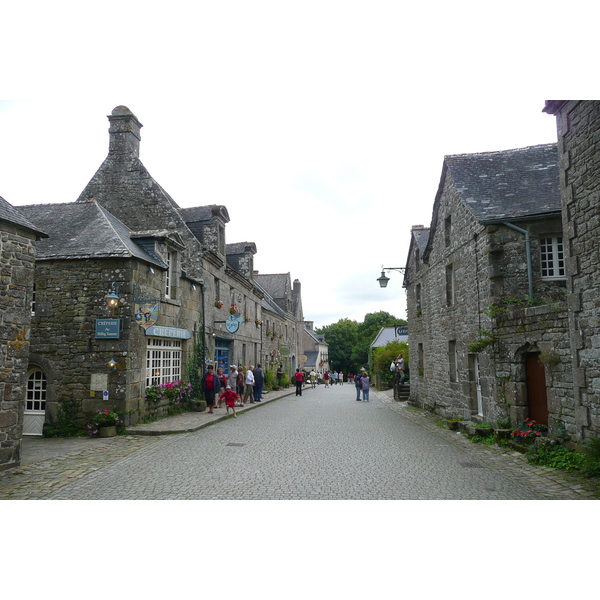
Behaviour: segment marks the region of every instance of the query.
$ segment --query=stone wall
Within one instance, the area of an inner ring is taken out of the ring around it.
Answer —
[[[64,398],[77,400],[80,404],[80,418],[84,423],[88,414],[99,408],[116,406],[119,412],[127,414],[127,424],[136,423],[146,415],[145,394],[147,336],[144,329],[135,320],[134,295],[162,299],[157,325],[186,329],[191,332],[199,330],[202,318],[200,292],[188,279],[180,279],[178,286],[178,298],[170,300],[163,297],[163,274],[155,268],[153,274],[146,264],[132,259],[102,259],[97,260],[39,261],[36,267],[37,301],[35,315],[32,320],[31,351],[30,363],[39,367],[46,375],[48,382],[47,393],[48,397],[46,422],[53,422],[56,416],[58,401]],[[117,316],[123,318],[123,329],[119,339],[95,339],[95,319]],[[119,295],[124,302],[115,315],[107,305],[105,297],[113,281],[119,286]],[[194,340],[190,339],[183,342],[183,377]],[[117,371],[110,371],[107,365],[111,358],[118,363]],[[101,398],[104,388],[110,393],[108,403]]]
[[[563,205],[563,223],[568,263],[568,282],[571,352],[573,359],[573,380],[576,427],[581,438],[600,435],[600,268],[600,214],[597,209],[600,190],[600,101],[569,101],[563,104],[553,100],[561,107],[554,112],[557,116],[558,143],[561,190]]]
[[[26,393],[29,346],[29,331],[35,258],[34,235],[3,221],[0,225],[0,464],[0,470],[20,465],[24,402]]]

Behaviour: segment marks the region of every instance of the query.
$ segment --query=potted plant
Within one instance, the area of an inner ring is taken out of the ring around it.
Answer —
[[[533,444],[535,440],[547,432],[547,426],[543,425],[532,419],[528,418],[521,422],[519,428],[513,431],[511,435],[515,443],[529,445]]]
[[[233,315],[238,314],[239,312],[237,305],[234,303],[232,303],[229,310],[229,313]]]
[[[221,309],[224,303],[221,301],[217,299],[215,299],[214,302],[214,306],[219,309]]]
[[[96,434],[100,437],[113,437],[117,435],[117,426],[123,423],[115,409],[98,409],[96,414],[92,420],[87,426],[89,436],[96,435]]]

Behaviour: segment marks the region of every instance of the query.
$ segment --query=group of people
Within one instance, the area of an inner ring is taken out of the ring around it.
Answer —
[[[367,372],[363,371],[362,373],[358,373],[353,377],[357,396],[355,401],[361,401],[361,391],[362,393],[362,401],[369,402],[370,380]]]
[[[256,366],[240,367],[231,364],[228,376],[223,373],[222,367],[218,367],[215,374],[213,365],[208,365],[206,371],[201,380],[201,386],[207,405],[207,410],[210,414],[214,414],[214,409],[220,407],[224,400],[228,415],[231,407],[234,418],[236,415],[235,406],[244,406],[247,401],[251,404],[261,401],[265,378],[261,363]]]
[[[218,367],[215,373],[213,365],[208,365],[201,381],[201,385],[207,405],[207,412],[211,414],[224,403],[228,414],[231,408],[234,417],[238,417],[234,408],[244,406],[246,402],[253,404],[261,401],[265,378],[265,374],[260,363],[256,366],[240,367],[230,365],[229,375],[225,375],[222,368]],[[366,371],[358,374],[349,376],[350,381],[354,381],[357,393],[356,401],[361,401],[361,391],[363,401],[369,402],[370,379]],[[343,385],[343,373],[339,371],[326,371],[322,376],[326,388],[335,385]],[[296,396],[302,396],[302,388],[307,377],[306,373],[297,367],[294,377],[296,389]],[[308,375],[308,379],[313,389],[321,380],[320,375],[313,370]]]

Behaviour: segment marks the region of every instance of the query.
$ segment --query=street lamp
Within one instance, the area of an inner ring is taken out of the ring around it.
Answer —
[[[389,283],[390,278],[386,276],[385,271],[398,271],[402,273],[406,272],[405,271],[405,268],[386,268],[382,266],[381,276],[376,280],[378,281],[381,288],[383,288],[387,287],[388,281]]]

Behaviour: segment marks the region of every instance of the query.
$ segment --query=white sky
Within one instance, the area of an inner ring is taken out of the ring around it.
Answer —
[[[218,203],[226,206],[232,219],[227,228],[227,242],[254,241],[258,249],[254,264],[261,273],[289,272],[302,283],[304,315],[319,327],[347,317],[361,321],[366,313],[383,310],[405,318],[405,299],[401,273],[391,273],[388,289],[381,290],[376,281],[382,267],[405,266],[412,224],[429,226],[444,155],[501,150],[556,141],[555,117],[541,113],[545,100],[558,98],[557,75],[567,65],[567,55],[553,47],[561,21],[548,2],[503,3],[503,8],[481,8],[481,2],[427,3],[408,8],[399,2],[320,2],[171,2],[167,11],[152,2],[59,3],[8,8],[13,25],[0,42],[15,60],[3,62],[0,73],[7,96],[26,100],[0,103],[0,195],[13,205],[74,201],[106,156],[108,148],[107,116],[117,104],[127,105],[143,124],[140,159],[181,207]],[[580,19],[578,38],[585,40],[590,24]]]

